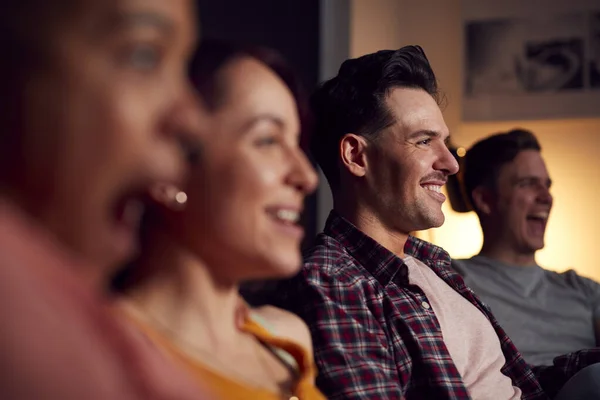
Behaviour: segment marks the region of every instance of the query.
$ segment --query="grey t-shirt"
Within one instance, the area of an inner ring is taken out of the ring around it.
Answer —
[[[600,319],[600,284],[578,275],[572,270],[561,273],[546,270],[536,265],[526,267],[509,265],[481,256],[476,256],[470,259],[453,261],[453,266],[463,277],[466,283],[492,311],[494,315],[522,354],[527,362],[533,365],[549,365],[556,356],[583,349],[596,347],[595,321]]]

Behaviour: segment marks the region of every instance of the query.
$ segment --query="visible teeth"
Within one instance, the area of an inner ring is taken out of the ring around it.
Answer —
[[[539,212],[530,214],[531,217],[542,219],[548,219],[549,215],[549,212],[546,212],[543,211]]]
[[[299,221],[300,219],[300,213],[296,211],[288,210],[277,210],[275,214],[277,218],[285,221],[295,223]]]
[[[423,186],[425,189],[433,191],[439,193],[441,192],[441,186],[435,185],[427,185]]]

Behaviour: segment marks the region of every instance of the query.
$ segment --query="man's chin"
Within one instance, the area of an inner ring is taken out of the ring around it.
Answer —
[[[535,252],[541,250],[545,247],[545,243],[542,241],[541,243],[539,242],[530,243],[530,248],[532,252]]]
[[[428,227],[424,229],[440,228],[444,223],[445,221],[445,215],[441,211],[440,209],[439,213],[433,213],[428,219],[427,223]]]
[[[420,223],[416,224],[412,231],[423,231],[434,228],[438,228],[442,226],[445,221],[445,217],[442,212],[442,214],[434,216],[435,215],[431,215],[423,219]]]

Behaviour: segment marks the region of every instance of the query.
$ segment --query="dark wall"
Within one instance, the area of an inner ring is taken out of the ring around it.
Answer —
[[[284,0],[198,0],[202,36],[222,39],[245,43],[265,45],[273,48],[281,52],[291,64],[295,67],[307,84],[314,85],[318,83],[319,65],[319,0],[288,1]]]
[[[239,43],[256,44],[270,47],[280,52],[295,70],[310,92],[317,85],[319,77],[319,0],[198,0],[201,37],[227,40]],[[306,233],[305,245],[311,241],[316,231],[316,196],[311,196],[307,201],[304,222]]]

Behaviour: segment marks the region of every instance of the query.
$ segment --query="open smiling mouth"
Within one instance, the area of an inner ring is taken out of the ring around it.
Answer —
[[[441,192],[442,185],[438,185],[427,184],[420,186],[423,188],[427,191],[429,195],[438,201],[443,203],[446,199],[446,196],[442,193]]]
[[[271,207],[267,209],[267,213],[271,218],[279,227],[282,233],[301,238],[304,234],[304,229],[300,223],[301,217],[301,211],[297,209],[286,208],[282,207]]]
[[[300,220],[300,212],[296,211],[283,209],[275,210],[272,214],[276,219],[284,223],[289,224],[297,224]]]
[[[532,228],[534,233],[539,235],[543,235],[546,227],[549,215],[549,211],[540,211],[531,213],[526,216],[527,223]]]
[[[114,220],[117,225],[132,230],[136,230],[140,222],[145,209],[144,199],[147,196],[139,194],[131,194],[123,197],[117,201],[114,207]]]
[[[128,257],[137,250],[138,244],[139,227],[143,216],[145,212],[148,199],[148,195],[147,191],[138,190],[128,192],[119,197],[115,202],[111,210],[110,221],[111,236],[110,238],[113,248],[120,257]]]

